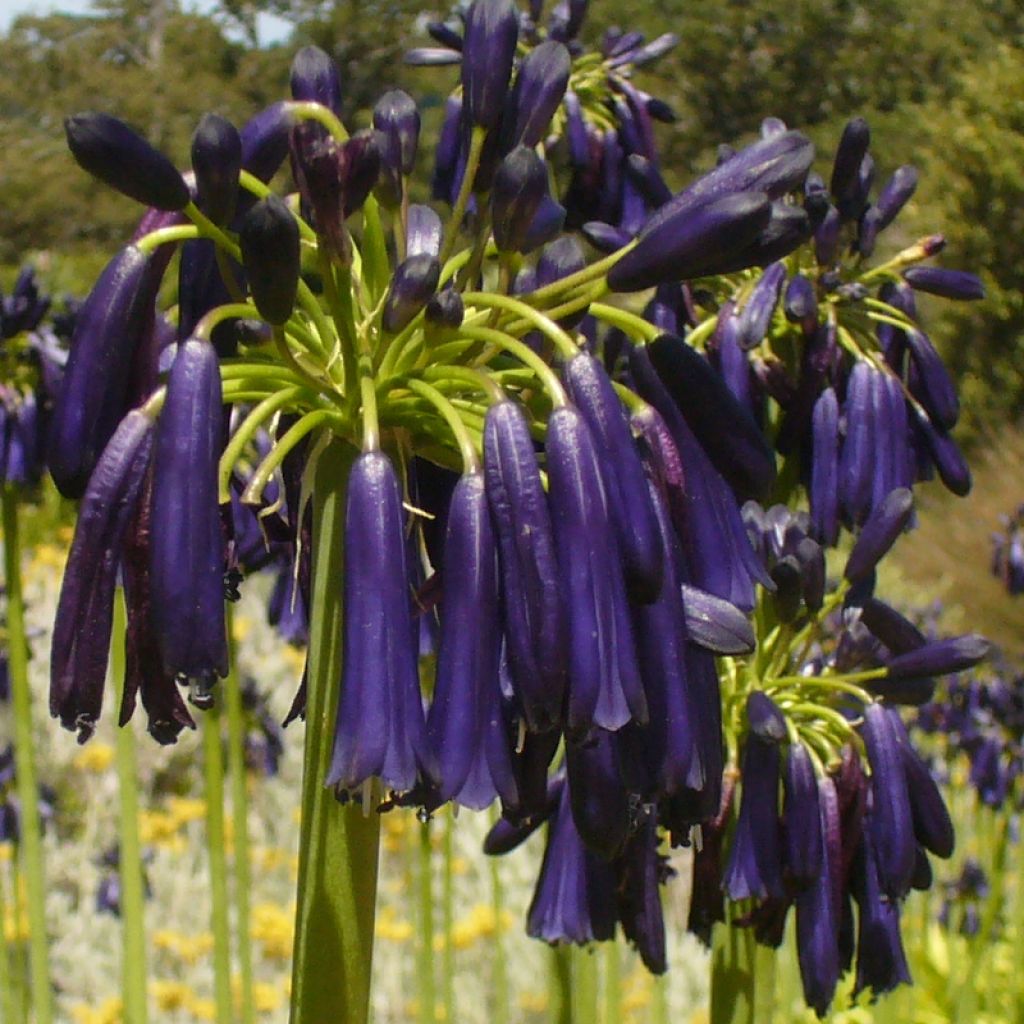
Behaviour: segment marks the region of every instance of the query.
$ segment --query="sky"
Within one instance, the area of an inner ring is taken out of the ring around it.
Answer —
[[[92,0],[0,0],[0,32],[6,32],[14,18],[21,14],[45,14],[57,11],[74,14],[84,14],[90,10]],[[258,28],[261,45],[281,41],[287,37],[290,27],[288,23],[271,15],[259,15]],[[207,0],[184,0],[183,8],[197,10],[210,10],[215,5]]]

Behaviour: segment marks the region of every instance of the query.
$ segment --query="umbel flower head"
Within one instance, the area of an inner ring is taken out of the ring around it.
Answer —
[[[116,567],[124,568],[129,617],[125,720],[138,693],[161,743],[193,723],[178,686],[203,710],[227,670],[222,601],[236,596],[244,572],[271,565],[281,575],[272,615],[295,635],[323,621],[325,593],[341,604],[341,668],[326,700],[337,709],[326,786],[371,808],[503,805],[487,850],[504,853],[548,821],[548,843],[527,929],[547,942],[591,943],[622,931],[654,972],[666,966],[659,888],[669,880],[661,844],[696,846],[692,928],[704,937],[724,917],[777,945],[792,906],[807,1003],[823,1013],[847,962],[851,899],[860,907],[856,983],[880,993],[907,976],[899,941],[899,908],[925,854],[950,855],[949,820],[895,709],[930,698],[936,676],[975,664],[987,649],[978,636],[929,640],[874,593],[875,566],[913,523],[913,484],[934,469],[958,493],[970,480],[949,433],[957,414],[955,392],[912,307],[915,287],[965,299],[976,291],[965,277],[910,272],[942,247],[930,237],[877,264],[868,259],[914,185],[906,168],[872,200],[867,126],[858,120],[843,134],[827,190],[806,136],[777,122],[673,196],[659,173],[652,122],[671,113],[635,84],[633,70],[675,43],[610,32],[596,55],[577,43],[584,3],[525,19],[510,0],[474,0],[457,26],[431,25],[444,50],[415,53],[417,63],[462,65],[433,157],[432,203],[411,203],[414,177],[425,165],[415,101],[392,90],[373,109],[373,130],[351,133],[339,119],[343,82],[328,55],[308,47],[294,61],[290,96],[236,130],[221,120],[200,123],[184,198],[162,157],[122,126],[87,115],[72,147],[85,169],[152,208],[87,300],[53,429],[62,488],[85,497],[55,634],[52,710],[84,735],[99,716],[100,640],[80,657],[82,621],[108,628]],[[344,578],[327,580],[315,561],[328,497],[344,510]],[[169,332],[154,303],[172,251],[181,246],[181,325]],[[289,155],[295,190],[282,198],[266,185]],[[322,460],[343,468],[344,492],[323,493]],[[854,536],[846,566],[827,563],[842,529]],[[613,295],[654,288],[641,316]],[[300,716],[317,677],[306,676],[288,719]]]

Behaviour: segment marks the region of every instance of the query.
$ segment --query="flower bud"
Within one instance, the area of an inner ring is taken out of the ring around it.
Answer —
[[[525,251],[526,238],[531,222],[548,190],[547,166],[535,151],[519,145],[502,161],[495,175],[491,197],[494,240],[500,252]]]
[[[913,366],[916,371],[916,379],[911,380],[911,390],[925,408],[936,426],[949,431],[956,423],[959,417],[959,400],[955,385],[940,356],[928,336],[918,330],[907,330],[906,338]]]
[[[75,159],[82,168],[109,186],[146,206],[168,211],[181,211],[190,201],[189,191],[182,177],[170,160],[120,120],[104,113],[84,112],[66,118],[64,125],[68,145]]]
[[[462,325],[464,317],[464,304],[460,293],[453,288],[447,288],[434,295],[427,304],[425,312],[425,318],[428,323],[436,327],[454,329]]]
[[[748,191],[732,193],[708,199],[683,192],[658,210],[647,222],[639,235],[637,245],[620,259],[608,273],[608,284],[613,291],[639,291],[665,281],[677,281],[717,273],[737,253],[753,242],[767,225],[771,216],[771,206],[763,192]]]
[[[754,652],[756,640],[752,626],[744,613],[730,602],[683,583],[682,590],[686,611],[686,628],[690,640],[706,650],[717,655],[741,656]]]
[[[246,122],[240,133],[242,149],[242,167],[263,182],[269,182],[288,154],[290,133],[293,126],[293,119],[285,102],[279,102],[271,105]]]
[[[406,258],[422,254],[438,257],[441,248],[443,229],[440,217],[431,207],[423,204],[411,204],[408,211],[406,237]]]
[[[199,207],[215,224],[223,226],[229,222],[234,213],[239,190],[239,174],[242,164],[242,144],[240,135],[232,123],[215,114],[206,114],[200,121],[193,136],[191,150],[192,166],[196,177],[197,201]]]
[[[870,142],[870,130],[865,118],[857,117],[847,122],[835,154],[830,187],[830,192],[842,209],[841,202],[857,189],[860,170]]]
[[[818,309],[814,286],[806,276],[797,273],[789,282],[785,291],[783,303],[785,315],[788,321],[799,324],[805,333],[809,335],[816,329],[818,322]]]
[[[339,69],[331,57],[323,50],[318,47],[310,45],[299,50],[292,61],[290,75],[291,96],[295,101],[316,102],[329,109],[338,116],[341,112],[342,96],[342,89]]]
[[[934,641],[911,651],[895,656],[888,664],[888,678],[901,680],[954,673],[975,666],[989,655],[990,645],[985,638],[977,634],[968,634],[962,636]]]
[[[913,195],[918,183],[918,173],[912,165],[904,165],[897,169],[883,188],[877,199],[874,207],[877,212],[878,230],[882,230],[892,222]]]
[[[781,291],[786,279],[786,269],[784,263],[776,262],[766,268],[754,287],[739,316],[739,340],[742,348],[749,350],[759,345],[767,334]]]
[[[382,327],[386,332],[397,333],[407,326],[424,307],[436,291],[440,273],[440,264],[435,256],[423,253],[409,257],[395,269],[385,302],[382,318]]]
[[[849,582],[854,583],[868,577],[909,524],[914,511],[913,494],[908,488],[896,488],[873,510],[861,531],[846,563],[844,575]]]
[[[819,818],[818,785],[810,756],[801,742],[790,745],[786,763],[784,817],[786,865],[790,875],[799,887],[804,888],[813,884],[822,870],[823,852],[823,841]]]
[[[491,129],[500,125],[517,45],[519,22],[519,13],[512,0],[474,0],[466,15],[461,70],[462,87],[468,122],[473,125]]]
[[[985,295],[984,287],[977,275],[968,272],[935,267],[915,266],[903,271],[903,278],[916,290],[955,300],[967,301],[984,299]]]
[[[239,237],[242,257],[253,299],[262,317],[275,326],[283,325],[290,316],[295,305],[300,273],[300,240],[297,222],[285,203],[274,195],[254,205],[243,221]]]
[[[549,129],[552,118],[562,102],[568,84],[571,67],[571,56],[563,44],[549,39],[532,49],[520,64],[511,100],[510,116],[506,113],[506,122],[512,126],[504,141],[506,149],[522,144],[532,149],[543,141]]]
[[[373,111],[374,128],[386,138],[386,146],[381,155],[384,163],[406,176],[413,172],[420,130],[420,116],[414,100],[402,90],[390,90],[377,101]]]

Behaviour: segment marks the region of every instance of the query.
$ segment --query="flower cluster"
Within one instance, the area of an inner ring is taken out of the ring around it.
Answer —
[[[823,1013],[853,952],[851,899],[858,904],[858,986],[881,993],[907,976],[899,945],[899,904],[912,884],[927,885],[927,852],[948,857],[953,837],[943,803],[892,705],[928,699],[931,677],[975,664],[987,649],[977,636],[930,642],[873,593],[875,566],[913,519],[912,483],[935,468],[958,493],[970,480],[951,439],[956,397],[912,309],[908,287],[970,298],[973,277],[917,266],[942,246],[930,237],[871,269],[862,262],[912,191],[914,174],[903,168],[872,202],[867,125],[850,122],[825,187],[809,139],[772,118],[758,139],[673,196],[659,178],[650,120],[665,111],[633,86],[629,70],[672,43],[609,35],[599,55],[583,55],[575,40],[585,3],[558,7],[544,30],[507,0],[474,0],[459,31],[432,26],[448,53],[418,60],[459,63],[461,81],[435,152],[434,195],[449,211],[410,201],[421,127],[415,101],[398,90],[383,94],[367,128],[351,134],[338,118],[342,84],[327,54],[302,49],[292,65],[291,96],[238,129],[210,114],[197,127],[187,176],[118,120],[90,112],[67,120],[68,145],[83,168],[151,209],[83,304],[50,439],[50,470],[63,493],[83,498],[53,633],[51,712],[87,739],[99,714],[118,568],[124,579],[128,618],[123,722],[140,699],[161,743],[193,723],[181,689],[198,709],[210,706],[229,662],[223,607],[245,572],[268,560],[282,567],[275,617],[316,630],[326,596],[342,591],[341,667],[327,784],[370,807],[503,804],[487,850],[503,853],[548,821],[548,844],[527,928],[546,942],[592,942],[623,931],[654,972],[665,969],[661,837],[697,846],[692,924],[705,935],[729,897],[760,937],[776,943],[793,904],[807,1002]],[[323,579],[320,514],[343,498],[343,579]],[[156,296],[174,248],[181,248],[175,328],[156,314]],[[856,536],[840,580],[829,582],[826,554],[844,525]],[[267,185],[287,156],[296,192],[280,199]],[[642,317],[606,297],[656,289]],[[301,714],[317,683],[315,658],[289,717]]]

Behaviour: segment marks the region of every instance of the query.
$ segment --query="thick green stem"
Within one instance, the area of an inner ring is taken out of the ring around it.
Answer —
[[[234,648],[232,625],[232,610],[229,605],[227,620],[229,643],[232,647],[230,660],[231,668],[224,684],[228,726],[228,767],[230,778],[233,829],[235,930],[237,942],[240,982],[240,1014],[242,1024],[253,1024],[255,1017],[253,990],[253,965],[250,920],[250,896],[252,885],[251,858],[248,825],[248,798],[245,750],[246,726],[241,688]]]
[[[598,986],[596,952],[594,948],[575,946],[571,947],[573,974],[574,1000],[572,1018],[573,1024],[587,1024],[598,1020]]]
[[[418,873],[420,916],[420,930],[417,960],[419,1019],[422,1024],[433,1024],[436,998],[436,991],[433,960],[434,922],[433,908],[432,859],[430,821],[421,823],[419,834],[419,854]]]
[[[357,451],[337,440],[319,458],[314,492],[313,567],[310,662],[307,686],[305,760],[302,795],[297,912],[291,998],[291,1024],[321,1024],[326,1021],[366,1024],[369,1012],[379,841],[379,815],[365,816],[357,805],[339,805],[324,785],[331,754],[342,660],[341,642],[343,617],[344,527],[347,478]]]
[[[46,887],[44,872],[41,823],[38,808],[38,786],[35,770],[31,699],[28,676],[27,653],[20,562],[18,496],[14,486],[4,485],[2,492],[2,511],[4,562],[7,604],[8,654],[12,701],[16,782],[21,811],[21,864],[25,879],[28,905],[29,939],[29,957],[35,1024],[50,1024],[53,1016],[49,971],[45,905]]]
[[[551,974],[550,978],[551,988],[551,1020],[557,1024],[574,1024],[574,994],[571,947],[563,944],[552,947],[550,958]]]
[[[120,810],[119,835],[119,875],[120,879],[123,963],[122,968],[122,993],[125,1024],[146,1024],[148,1018],[144,898],[145,888],[139,831],[139,799],[135,736],[130,722],[117,730],[115,744]],[[120,705],[124,687],[126,614],[123,591],[119,591],[115,603],[112,633],[111,674],[114,689]]]
[[[756,1024],[756,945],[752,928],[736,927],[731,920],[732,914],[727,910],[727,922],[714,926],[711,967],[710,1024]]]
[[[216,706],[203,714],[202,726],[203,738],[207,839],[209,860],[211,907],[211,928],[214,940],[214,990],[217,1024],[233,1024],[231,981],[230,929],[225,840],[224,795],[224,771],[221,741],[220,708]]]

